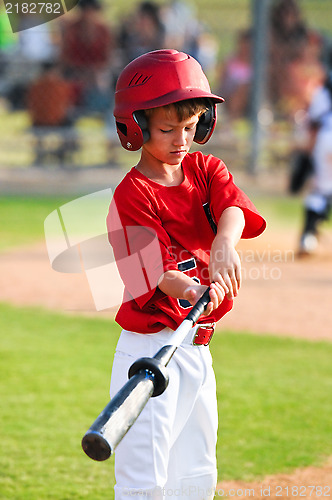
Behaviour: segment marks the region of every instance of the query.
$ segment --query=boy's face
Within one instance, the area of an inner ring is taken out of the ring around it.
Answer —
[[[197,124],[199,120],[199,115],[197,114],[180,122],[175,109],[171,108],[167,110],[161,107],[155,109],[149,118],[149,126],[150,138],[143,146],[143,152],[145,161],[156,161],[164,164],[175,165],[181,164],[182,160],[189,151],[194,139]]]

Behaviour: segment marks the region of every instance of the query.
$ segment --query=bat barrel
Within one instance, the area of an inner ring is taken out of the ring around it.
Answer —
[[[119,443],[137,419],[152,394],[154,390],[154,375],[151,371],[142,369],[131,378],[127,382],[107,405],[94,422],[82,439],[82,447],[84,451],[90,458],[100,461],[105,460],[110,457]]]
[[[113,451],[110,444],[99,432],[90,430],[83,436],[82,442],[82,446],[83,450],[88,456],[94,460],[99,461],[103,461],[108,459],[112,455]]]

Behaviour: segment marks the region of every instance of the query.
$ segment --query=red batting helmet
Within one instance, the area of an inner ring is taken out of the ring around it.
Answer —
[[[138,112],[142,110],[163,106],[179,101],[194,98],[207,98],[209,105],[208,111],[203,114],[197,125],[194,140],[200,144],[206,143],[214,130],[216,119],[216,104],[225,101],[222,97],[212,94],[208,81],[199,63],[192,57],[182,52],[170,49],[163,49],[150,52],[138,57],[126,66],[119,77],[116,85],[114,115],[116,120],[117,130],[122,146],[128,150],[136,151],[148,140],[149,134],[144,114]]]

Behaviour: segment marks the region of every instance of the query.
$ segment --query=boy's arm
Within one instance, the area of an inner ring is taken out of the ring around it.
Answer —
[[[224,289],[228,299],[232,299],[237,296],[241,283],[241,261],[235,247],[241,237],[245,224],[245,218],[242,210],[239,207],[233,206],[225,209],[222,213],[220,217],[217,229],[217,233],[212,245],[211,250],[209,266],[209,274],[211,282],[219,283]]]
[[[235,247],[241,237],[245,224],[245,220],[243,212],[239,207],[228,207],[222,213],[218,224],[217,233],[212,245],[209,266],[209,270],[211,285],[210,297],[211,301],[208,305],[205,311],[205,315],[209,315],[215,309],[220,305],[224,298],[226,293],[228,298],[231,299],[235,297],[241,284],[241,264],[240,259]],[[176,298],[183,298],[194,304],[204,292],[207,287],[196,283],[193,279],[181,272],[176,270],[172,270],[164,273],[158,285],[161,291],[167,295]]]

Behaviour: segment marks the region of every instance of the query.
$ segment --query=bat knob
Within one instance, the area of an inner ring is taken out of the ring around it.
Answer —
[[[166,367],[158,360],[154,358],[144,357],[140,358],[133,363],[129,369],[128,376],[130,378],[141,370],[150,371],[154,376],[153,380],[154,388],[154,392],[152,393],[152,397],[158,396],[164,392],[167,387],[169,382],[169,378]]]
[[[82,437],[82,447],[84,452],[91,458],[97,461],[103,461],[109,458],[112,454],[112,450],[109,444],[105,438],[99,433],[95,431],[89,431]]]

